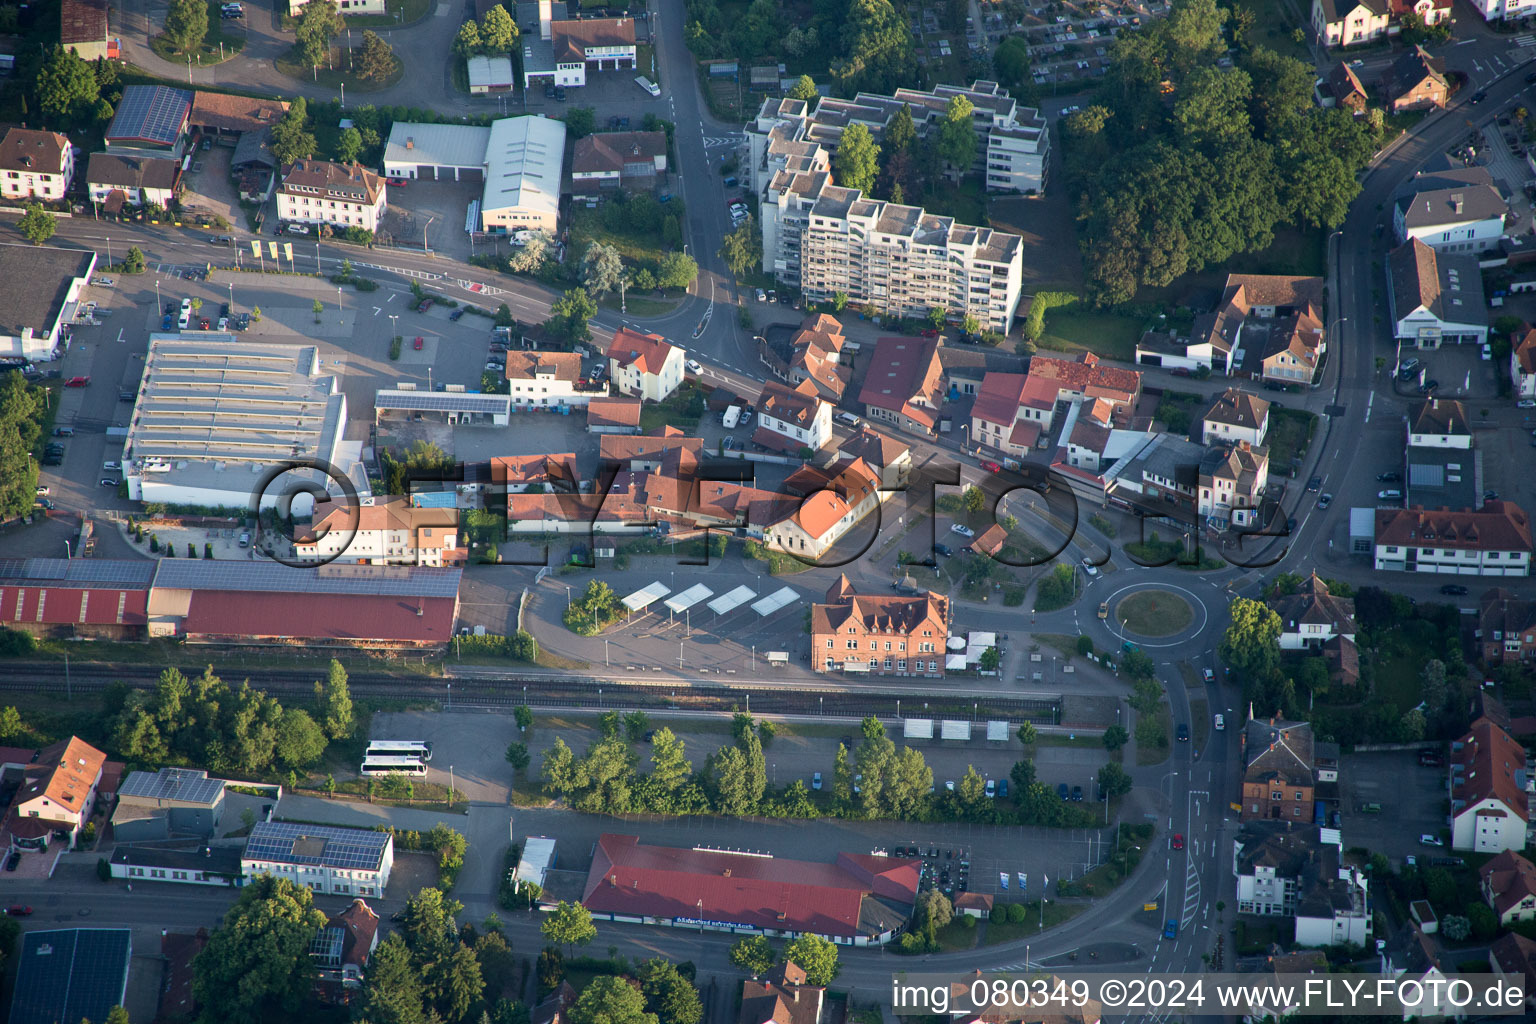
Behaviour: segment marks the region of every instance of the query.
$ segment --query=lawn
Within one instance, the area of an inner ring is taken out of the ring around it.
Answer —
[[[1153,717],[1151,726],[1138,723],[1136,739],[1137,766],[1161,764],[1168,757],[1168,744],[1171,733],[1171,715],[1167,703],[1162,703]],[[1144,742],[1148,735],[1160,738],[1161,742]]]
[[[987,921],[982,940],[982,945],[993,945],[1019,940],[1036,934],[1042,930],[1040,900],[1025,905],[1027,912],[1022,923]],[[1058,899],[1046,899],[1043,914],[1044,928],[1050,928],[1070,920],[1088,908],[1089,903],[1064,903]]]
[[[220,15],[221,0],[207,0],[208,14],[208,30],[201,47],[191,52],[192,60],[200,66],[210,66],[224,62],[242,51],[246,40],[243,22],[237,19],[225,20]],[[174,47],[162,33],[151,40],[152,50],[164,60],[185,64],[188,54]]]
[[[1304,62],[1310,67],[1313,63],[1313,58],[1304,42],[1298,42],[1293,35],[1298,27],[1284,7],[1269,0],[1227,0],[1224,6],[1231,8],[1247,8],[1254,16],[1254,27],[1250,35],[1250,42]]]
[[[959,223],[981,225],[988,223],[986,215],[987,205],[981,182],[968,178],[956,188],[951,181],[944,181],[941,188],[926,190],[920,202],[928,212],[936,215],[953,217]]]
[[[1234,273],[1322,276],[1325,272],[1325,250],[1326,232],[1322,228],[1304,230],[1292,227],[1278,227],[1271,246],[1256,253],[1238,254],[1229,261],[1226,271]]]
[[[1159,637],[1175,634],[1187,627],[1193,618],[1192,610],[1187,602],[1168,591],[1156,590],[1147,590],[1134,593],[1120,601],[1114,610],[1114,616],[1129,630],[1143,636]]]
[[[1091,351],[1102,357],[1119,361],[1134,362],[1135,346],[1144,329],[1141,318],[1119,314],[1095,312],[1076,306],[1052,311],[1046,315],[1044,332],[1038,343],[1040,349],[1072,353]]]
[[[404,74],[404,66],[398,56],[394,57],[394,70],[383,80],[366,80],[346,68],[348,55],[344,47],[336,46],[332,48],[331,67],[313,68],[303,62],[296,48],[275,61],[276,67],[281,73],[297,80],[308,81],[330,88],[349,88],[359,93],[377,91],[393,85],[400,81]]]
[[[1301,410],[1271,408],[1270,428],[1267,437],[1271,467],[1274,472],[1289,472],[1293,465],[1299,467],[1305,455],[1316,428],[1317,418],[1315,414]]]
[[[658,237],[654,234],[638,236],[611,230],[604,224],[601,209],[590,209],[573,203],[570,214],[570,251],[579,257],[593,241],[615,247],[628,265],[651,267],[665,254]],[[675,199],[665,206],[666,213],[676,215],[681,223],[687,222],[679,199]]]
[[[686,381],[666,400],[659,403],[646,403],[642,408],[640,425],[642,433],[653,433],[668,425],[679,427],[689,434],[697,430],[702,411],[689,411],[695,394],[699,397],[698,407],[702,410],[703,396],[694,382]]]

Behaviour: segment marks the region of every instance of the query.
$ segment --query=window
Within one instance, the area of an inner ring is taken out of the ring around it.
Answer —
[[[1303,799],[1303,795],[1301,791],[1297,791],[1295,795],[1295,800],[1299,801]]]
[[[826,642],[826,646],[829,650],[833,648],[834,644],[833,640],[829,639]]]
[[[1283,797],[1283,793],[1276,791],[1272,793],[1272,801],[1280,801]]]

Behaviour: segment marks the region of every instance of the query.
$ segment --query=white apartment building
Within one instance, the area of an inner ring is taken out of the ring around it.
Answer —
[[[74,175],[74,147],[67,137],[57,133],[12,127],[0,134],[0,197],[7,199],[62,199]]]
[[[389,833],[370,830],[275,821],[258,823],[252,828],[241,862],[242,873],[249,878],[261,872],[285,878],[322,894],[373,897],[382,896],[388,884],[393,864],[393,836]]]
[[[1392,14],[1390,0],[1312,0],[1312,25],[1319,41],[1326,47],[1350,46],[1385,38],[1388,33]]]
[[[814,383],[805,380],[794,390],[771,380],[764,385],[757,402],[758,430],[753,440],[786,451],[807,448],[818,451],[832,436],[832,405],[816,396]],[[764,432],[775,436],[770,438],[762,436]]]
[[[606,382],[594,383],[586,380],[582,373],[582,356],[578,353],[529,350],[508,352],[505,372],[514,411],[574,406],[585,407],[593,397],[607,397],[609,388]]]
[[[1449,769],[1449,789],[1452,823],[1452,849],[1493,855],[1505,850],[1520,851],[1526,847],[1530,800],[1524,748],[1500,726],[1484,716],[1475,721],[1467,734],[1452,742]]]
[[[1480,253],[1497,246],[1504,233],[1509,204],[1484,166],[1452,167],[1443,158],[1434,168],[1420,173],[1404,187],[1393,207],[1395,236],[1400,243],[1415,237],[1441,253],[1460,252]]]
[[[1536,0],[1468,0],[1473,10],[1482,15],[1486,21],[1512,20],[1536,16]]]
[[[463,561],[467,551],[458,544],[458,514],[455,508],[413,507],[405,496],[362,497],[357,508],[334,501],[320,502],[313,509],[310,525],[295,538],[296,556],[307,561],[333,561],[344,564],[441,566]]]
[[[1532,532],[1528,515],[1518,506],[1505,500],[1485,501],[1480,509],[1376,509],[1375,518],[1374,564],[1377,570],[1503,577],[1521,577],[1529,575],[1532,550]]]
[[[682,383],[684,372],[684,350],[669,343],[659,335],[643,334],[622,327],[615,332],[608,354],[611,385],[620,393],[655,402],[664,401]]]
[[[381,177],[355,163],[347,165],[326,161],[309,159],[297,161],[286,168],[276,193],[278,214],[280,221],[331,225],[338,228],[359,227],[371,232],[377,230],[386,207],[385,186]]]

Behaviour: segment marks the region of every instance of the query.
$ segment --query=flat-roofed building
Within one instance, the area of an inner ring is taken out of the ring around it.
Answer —
[[[172,835],[193,835],[209,838],[215,834],[223,814],[225,782],[221,779],[209,778],[206,771],[167,767],[156,772],[138,771],[130,773],[119,786],[117,806],[112,815],[113,834],[119,843],[168,838]]]
[[[123,467],[131,498],[138,501],[236,507],[248,505],[259,491],[263,507],[276,507],[278,488],[259,490],[267,475],[296,460],[319,460],[348,475],[357,467],[358,455],[342,448],[347,404],[335,377],[323,374],[318,347],[252,342],[212,333],[197,338],[152,334],[123,450]],[[322,482],[317,472],[290,472]]]
[[[62,325],[71,319],[96,266],[96,254],[88,250],[57,247],[42,247],[13,243],[0,243],[0,277],[7,285],[0,289],[0,355],[35,362],[56,359],[62,352]]]
[[[364,829],[273,821],[257,823],[252,829],[242,859],[242,870],[248,876],[265,873],[284,878],[322,894],[370,897],[383,896],[391,874],[394,856],[393,837],[390,833]]]
[[[130,929],[78,928],[27,931],[22,937],[20,953],[16,956],[16,977],[9,1017],[11,1024],[56,1024],[86,1020],[104,1021],[113,1008],[126,1004],[132,950]]]

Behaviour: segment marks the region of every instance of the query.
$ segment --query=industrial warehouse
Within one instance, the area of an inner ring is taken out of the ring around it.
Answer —
[[[594,916],[616,921],[779,936],[818,935],[837,943],[858,946],[888,943],[907,923],[916,902],[920,867],[915,859],[841,853],[834,864],[775,858],[767,854],[699,848],[689,849],[642,845],[637,836],[608,833],[600,836],[581,901]]]

